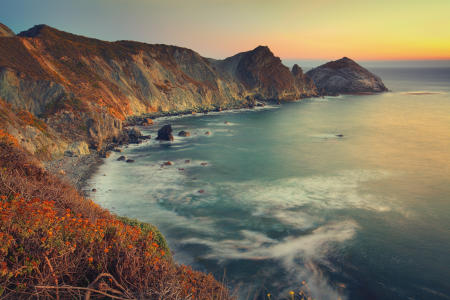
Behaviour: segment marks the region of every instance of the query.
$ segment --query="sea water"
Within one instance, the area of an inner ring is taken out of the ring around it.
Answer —
[[[177,262],[191,265],[196,269],[213,273],[220,281],[223,277],[241,299],[263,299],[270,292],[273,299],[289,298],[289,292],[307,288],[309,294],[316,299],[450,299],[450,67],[393,68],[386,66],[370,69],[382,77],[390,92],[376,95],[312,98],[277,106],[271,105],[258,109],[212,113],[179,118],[157,119],[154,126],[141,129],[155,138],[157,129],[169,123],[174,129],[175,141],[171,143],[151,140],[140,145],[132,145],[107,159],[89,182],[98,191],[92,195],[96,202],[115,213],[155,224],[166,237]],[[135,160],[132,164],[116,160],[120,154]],[[177,133],[182,130],[191,132],[190,137],[178,137]],[[164,161],[173,161],[173,166],[163,166]]]

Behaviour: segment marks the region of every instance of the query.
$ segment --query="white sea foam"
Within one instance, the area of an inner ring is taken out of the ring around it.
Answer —
[[[211,239],[190,238],[181,241],[182,244],[199,244],[207,246],[210,250],[205,256],[205,258],[214,259],[218,261],[222,261],[238,259],[255,260],[279,260],[292,282],[297,284],[306,279],[312,294],[315,298],[326,299],[336,299],[340,296],[338,292],[328,285],[326,280],[316,266],[316,262],[326,263],[325,258],[328,252],[336,246],[354,237],[358,226],[354,221],[349,220],[330,224],[317,228],[309,234],[286,238],[280,241],[268,237],[262,233],[243,230],[240,233],[241,239],[226,239],[218,241]]]
[[[222,261],[228,259],[247,259],[251,260],[272,259],[277,259],[282,261],[287,269],[293,266],[295,258],[310,259],[320,260],[325,256],[329,249],[329,243],[343,242],[353,237],[356,231],[357,226],[355,222],[351,221],[343,221],[338,223],[325,225],[316,229],[310,234],[302,235],[295,237],[289,237],[281,241],[274,240],[261,233],[245,230],[240,231],[241,239],[231,240],[228,239],[219,241],[196,238],[190,238],[181,241],[185,244],[202,244],[208,246],[211,250],[205,257],[212,258]]]
[[[238,123],[230,122],[224,121],[226,122],[212,122],[206,123],[210,126],[222,127],[225,126],[235,126],[239,125]]]
[[[159,124],[165,121],[170,120],[175,120],[183,118],[202,117],[206,115],[219,115],[234,114],[239,113],[254,112],[266,110],[277,109],[281,107],[278,105],[265,105],[264,107],[244,108],[219,111],[212,111],[207,114],[202,113],[190,114],[179,115],[173,116],[159,117],[154,120],[155,124]]]
[[[271,210],[286,210],[310,206],[315,208],[331,210],[353,208],[381,211],[388,211],[392,209],[388,200],[360,191],[361,185],[369,181],[387,178],[391,174],[381,171],[370,171],[357,170],[353,171],[346,171],[330,176],[315,176],[303,178],[288,178],[269,182],[251,181],[243,183],[230,183],[236,192],[234,194],[235,199],[244,203],[253,203],[258,206],[262,205]]]

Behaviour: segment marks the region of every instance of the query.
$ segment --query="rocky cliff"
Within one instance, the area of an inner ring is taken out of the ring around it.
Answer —
[[[311,70],[306,73],[314,82],[319,92],[319,93],[329,95],[367,93],[375,93],[387,91],[387,89],[380,78],[347,57],[327,63]]]
[[[303,75],[294,74],[265,46],[222,60],[206,59],[190,49],[164,45],[153,45],[129,41],[108,42],[67,33],[44,25],[38,25],[15,36],[0,37],[0,97],[15,109],[28,111],[45,122],[50,127],[70,141],[88,141],[91,147],[102,148],[105,142],[119,138],[123,121],[130,116],[149,113],[174,111],[179,112],[209,110],[220,108],[234,108],[247,106],[256,100],[289,101],[316,94],[315,86]]]
[[[259,100],[293,100],[316,95],[316,89],[309,79],[302,75],[295,73],[291,73],[287,67],[282,64],[280,58],[274,56],[274,55],[267,46],[260,46],[251,51],[243,52],[220,61],[214,60],[210,61],[221,74],[225,74],[243,84],[247,94],[252,96]]]

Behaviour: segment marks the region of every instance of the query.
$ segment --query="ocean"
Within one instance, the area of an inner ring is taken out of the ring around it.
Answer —
[[[450,63],[413,66],[392,63],[369,65],[370,70],[381,77],[391,91],[383,94],[313,98],[280,105],[268,105],[263,108],[157,119],[152,127],[141,129],[155,138],[157,129],[166,124],[173,125],[175,138],[173,143],[160,143],[153,139],[140,145],[131,145],[107,159],[90,181],[90,186],[98,190],[90,196],[98,203],[114,213],[156,224],[166,237],[177,262],[191,265],[196,269],[212,273],[231,287],[240,299],[266,299],[267,292],[275,299],[290,299],[289,291],[297,293],[301,290],[316,299],[450,299]],[[116,160],[120,154],[135,160],[132,164]],[[190,131],[191,137],[177,137],[180,130]],[[161,166],[166,161],[173,161],[173,166]]]

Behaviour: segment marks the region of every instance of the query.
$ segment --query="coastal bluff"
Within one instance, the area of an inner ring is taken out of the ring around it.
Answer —
[[[267,101],[279,103],[327,94],[377,92],[386,90],[380,79],[347,58],[325,64],[306,73],[296,64],[291,70],[266,46],[259,46],[252,50],[243,52],[221,60],[207,58],[188,48],[158,44],[149,44],[125,40],[110,42],[64,32],[46,25],[37,25],[16,35],[6,25],[0,24],[0,105],[3,110],[2,114],[9,117],[0,118],[0,125],[9,133],[18,137],[19,142],[33,154],[38,153],[48,157],[62,156],[74,143],[85,142],[91,148],[99,151],[112,143],[119,143],[124,140],[124,125],[130,124],[130,120],[165,114],[169,115],[261,106]],[[40,137],[38,142],[32,136]],[[18,126],[25,123],[29,126]]]
[[[313,81],[319,92],[323,95],[354,94],[365,93],[375,93],[384,92],[388,90],[380,78],[361,66],[351,59],[344,57],[338,60],[329,62],[311,70],[306,73]]]
[[[290,101],[317,94],[315,87],[310,81],[294,76],[268,48],[261,46],[223,60],[215,60],[203,57],[190,49],[174,46],[126,41],[109,42],[64,32],[46,25],[38,25],[11,37],[6,26],[2,26],[4,34],[0,37],[0,98],[14,109],[28,111],[61,134],[61,138],[70,141],[84,140],[93,148],[100,149],[109,141],[117,140],[122,130],[122,124],[128,117],[161,112],[182,113],[192,111],[198,112],[255,106],[256,101]]]

